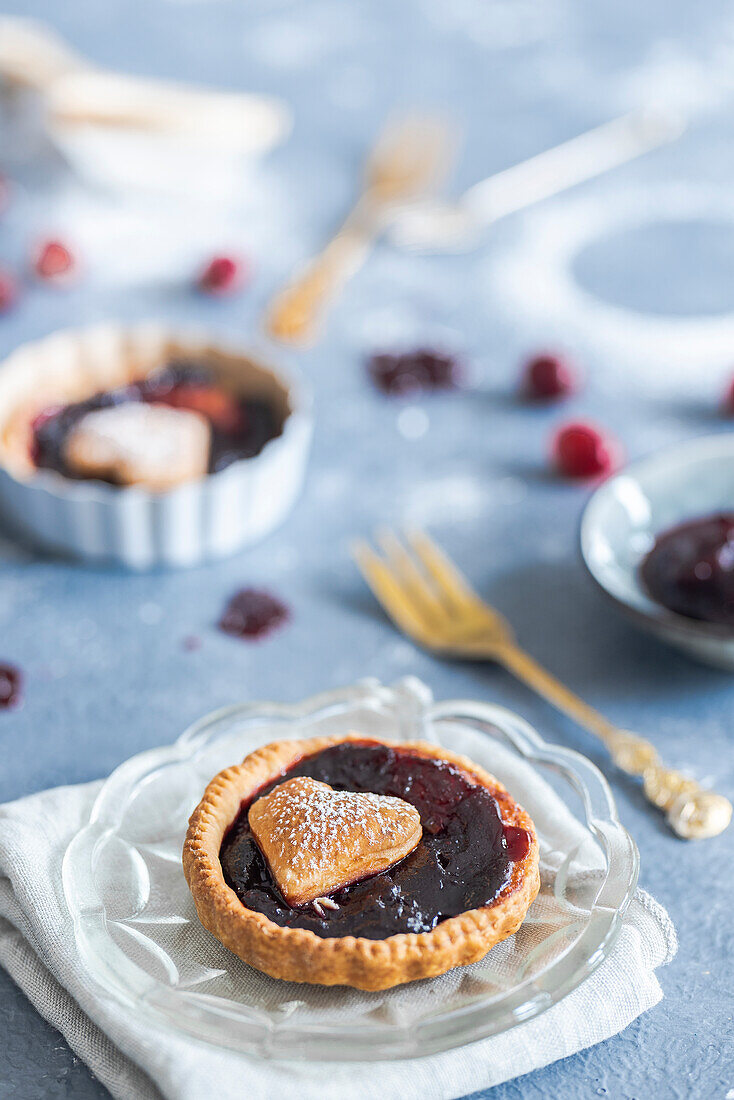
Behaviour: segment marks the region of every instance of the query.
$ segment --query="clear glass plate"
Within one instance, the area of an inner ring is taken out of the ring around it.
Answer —
[[[221,709],[196,724],[171,746],[140,754],[119,767],[104,784],[87,824],[70,844],[64,859],[63,883],[82,960],[103,990],[165,1028],[179,1030],[218,1046],[271,1057],[346,1060],[413,1057],[448,1049],[497,1033],[542,1012],[578,985],[608,955],[637,882],[638,860],[635,845],[618,821],[609,787],[597,768],[577,753],[545,743],[527,723],[503,708],[471,701],[434,702],[426,686],[411,677],[388,689],[372,680],[289,707],[265,703]],[[502,780],[533,817],[541,847],[541,891],[520,930],[479,962],[436,978],[377,993],[282,982],[258,973],[234,956],[200,926],[181,868],[181,851],[189,816],[211,776],[269,740],[321,736],[349,730],[403,740],[422,738],[467,754]]]

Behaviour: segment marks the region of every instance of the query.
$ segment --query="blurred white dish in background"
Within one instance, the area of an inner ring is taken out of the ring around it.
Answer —
[[[49,27],[32,19],[3,16],[0,20],[0,75],[13,86],[37,89],[43,88],[57,78],[84,66],[84,60],[68,46],[66,42]]]
[[[162,193],[184,198],[201,198],[216,203],[235,203],[241,196],[250,158],[221,150],[208,149],[182,135],[156,132],[144,133],[138,130],[87,124],[58,124],[49,131],[55,144],[77,173],[92,185],[119,192],[144,191]]]
[[[246,160],[263,154],[285,138],[292,124],[288,105],[273,97],[206,89],[154,79],[143,79],[98,69],[72,51],[54,32],[30,20],[5,17],[0,19],[0,76],[9,86],[33,91],[41,97],[48,135],[77,170],[94,183],[119,188],[141,187],[190,193],[205,192],[209,198],[225,198],[236,193],[238,177]]]
[[[236,195],[240,174],[248,158],[265,153],[283,138],[291,125],[287,109],[275,100],[252,95],[204,91],[166,83],[89,70],[69,74],[52,83],[46,95],[48,129],[53,140],[80,174],[99,184],[124,188],[168,189],[223,198]]]
[[[734,302],[721,312],[680,313],[673,293],[694,285],[698,304],[710,293],[712,302],[722,302],[722,286],[731,284],[731,248],[699,248],[699,260],[692,270],[689,262],[691,239],[683,235],[689,226],[704,223],[711,228],[708,238],[720,224],[722,242],[734,231],[734,203],[730,189],[681,180],[621,188],[611,185],[530,210],[520,225],[482,259],[477,281],[482,297],[493,302],[493,308],[519,318],[525,332],[535,333],[538,340],[574,347],[579,356],[597,357],[602,348],[607,366],[600,364],[599,382],[616,394],[622,385],[633,385],[636,391],[669,399],[684,394],[713,401],[730,372],[734,334]],[[596,257],[597,285],[583,284],[579,260],[596,244],[602,245]],[[665,250],[644,233],[648,226],[669,229],[670,239]],[[666,310],[644,308],[654,290],[662,305],[667,290],[671,306]],[[647,272],[656,272],[655,284],[638,270],[646,254]],[[615,252],[614,243],[624,234],[624,247]],[[616,300],[601,291],[616,289]]]

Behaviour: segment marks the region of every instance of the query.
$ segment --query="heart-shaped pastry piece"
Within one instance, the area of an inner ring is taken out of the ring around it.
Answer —
[[[208,467],[211,429],[207,420],[197,412],[153,404],[130,402],[98,409],[84,415],[66,440],[64,456],[69,468],[79,476],[107,478],[122,485],[138,485],[154,491],[164,491],[186,481],[204,477]]]
[[[387,869],[412,851],[421,839],[422,831],[419,812],[411,805],[399,798],[367,793],[337,791],[325,783],[306,777],[297,777],[282,783],[252,804],[248,814],[249,825],[283,896],[290,906],[305,905],[349,884]]]

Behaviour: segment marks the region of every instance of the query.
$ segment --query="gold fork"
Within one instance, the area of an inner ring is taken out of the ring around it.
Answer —
[[[678,835],[690,840],[716,836],[728,826],[733,812],[731,802],[663,764],[653,744],[630,732],[619,729],[575,695],[518,646],[508,621],[477,595],[463,575],[425,533],[413,530],[403,541],[387,530],[378,537],[383,557],[362,540],[354,543],[353,555],[370,588],[396,625],[424,648],[440,654],[499,663],[602,741],[618,766],[629,774],[642,777],[645,796],[666,813],[669,824]]]
[[[450,163],[453,144],[450,129],[443,120],[430,116],[409,116],[399,123],[389,124],[380,135],[365,165],[363,188],[357,202],[334,238],[271,303],[266,319],[266,327],[271,337],[286,343],[305,345],[315,337],[320,313],[364,263],[375,240],[386,226],[389,214],[397,208],[427,193],[438,181]]]

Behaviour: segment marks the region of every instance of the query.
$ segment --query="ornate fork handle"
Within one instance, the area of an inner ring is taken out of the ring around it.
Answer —
[[[273,337],[284,342],[301,343],[310,339],[317,324],[319,314],[363,264],[369,254],[372,242],[379,229],[376,217],[371,223],[360,207],[356,209],[337,234],[316,257],[309,262],[297,277],[278,294],[271,306],[267,320],[268,330]]]
[[[732,816],[732,805],[725,797],[701,787],[697,782],[666,766],[651,743],[634,733],[618,729],[598,712],[579,698],[519,647],[510,643],[499,644],[494,640],[471,646],[467,656],[491,657],[601,740],[608,748],[616,764],[625,772],[642,778],[644,792],[649,801],[666,812],[668,822],[677,834],[687,839],[702,839],[719,835],[728,825]]]
[[[319,316],[366,260],[371,246],[392,219],[394,208],[426,194],[444,173],[451,160],[453,128],[443,119],[437,116],[409,115],[400,122],[386,125],[366,159],[360,195],[339,231],[319,254],[297,274],[296,278],[277,295],[266,316],[266,329],[273,338],[287,343],[305,345],[312,341],[317,331]]]
[[[650,743],[630,732],[618,729],[593,708],[581,700],[517,645],[510,625],[497,611],[478,596],[464,576],[425,532],[413,531],[407,536],[410,553],[397,537],[386,530],[379,539],[385,557],[380,557],[365,543],[356,543],[353,552],[363,575],[381,603],[402,630],[429,651],[476,660],[489,660],[500,664],[602,741],[619,767],[630,774],[642,777],[646,797],[657,807],[665,811],[671,828],[684,839],[701,839],[718,835],[731,823],[732,805],[725,797],[704,789],[695,781],[665,766]]]

